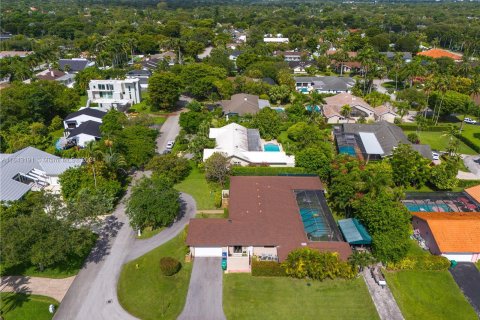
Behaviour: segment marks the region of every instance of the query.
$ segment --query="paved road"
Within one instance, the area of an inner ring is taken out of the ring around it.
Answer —
[[[367,268],[361,273],[367,285],[368,290],[371,296],[378,313],[381,320],[405,320],[390,290],[388,286],[383,288],[377,284],[373,278],[369,269]]]
[[[87,319],[91,320],[102,319],[115,320],[113,319],[126,320],[135,319],[122,308],[118,302],[116,289],[119,275],[123,264],[161,245],[172,238],[182,230],[196,211],[195,201],[189,196],[182,193],[182,211],[176,222],[171,226],[149,240],[137,240],[125,214],[125,204],[122,200],[113,213],[106,221],[99,240],[65,296],[54,318],[62,320]],[[167,119],[161,129],[161,134],[157,140],[157,150],[162,152],[167,141],[175,138],[179,131],[178,122],[178,115],[173,115]],[[148,173],[137,172],[134,181]],[[125,200],[130,195],[131,189],[130,185]]]
[[[51,297],[61,302],[70,286],[74,280],[76,276],[61,279],[57,279],[37,277],[19,276],[6,276],[1,278],[0,292],[13,292],[33,294],[47,296]]]
[[[450,270],[450,272],[467,299],[473,307],[480,318],[480,272],[473,263],[463,262],[459,262],[455,268]]]
[[[396,100],[396,96],[394,93],[390,94],[385,87],[382,86],[383,83],[393,81],[389,79],[374,79],[373,82],[377,91],[381,93],[390,95],[392,101],[394,101]]]
[[[164,124],[163,124],[161,128],[161,132],[157,140],[157,152],[160,153],[164,151],[166,147],[167,142],[170,140],[175,140],[175,139],[179,133],[180,129],[179,123],[179,112],[168,117]]]
[[[223,272],[221,268],[221,258],[216,258],[198,257],[195,258],[187,296],[185,308],[177,320],[226,320],[223,310],[222,300],[223,290]]]

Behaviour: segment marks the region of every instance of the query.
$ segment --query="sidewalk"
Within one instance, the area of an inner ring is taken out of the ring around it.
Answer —
[[[367,268],[361,273],[367,285],[368,289],[378,313],[381,320],[405,320],[388,286],[388,284],[383,288],[376,283],[371,274],[368,268]]]
[[[51,297],[61,302],[76,276],[73,276],[68,278],[58,279],[36,277],[20,276],[6,276],[1,278],[0,292],[14,292],[41,295]]]

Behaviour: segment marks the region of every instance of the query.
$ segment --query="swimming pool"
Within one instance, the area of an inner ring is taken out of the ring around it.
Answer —
[[[307,237],[312,240],[316,240],[328,235],[330,231],[323,216],[319,210],[312,209],[308,208],[303,208],[299,210],[304,225],[304,229],[307,234]]]
[[[354,157],[356,156],[356,153],[353,146],[340,146],[339,149],[339,153],[342,154],[347,154]]]
[[[446,204],[427,204],[409,203],[405,203],[405,205],[409,211],[416,212],[453,212],[453,210]]]
[[[278,152],[280,151],[280,147],[276,144],[272,143],[268,143],[264,145],[264,151],[267,152]]]

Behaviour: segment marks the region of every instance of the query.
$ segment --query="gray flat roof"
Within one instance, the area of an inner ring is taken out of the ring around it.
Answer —
[[[364,146],[365,150],[368,154],[382,155],[385,153],[384,152],[378,140],[377,139],[375,134],[370,132],[359,132],[359,135]]]

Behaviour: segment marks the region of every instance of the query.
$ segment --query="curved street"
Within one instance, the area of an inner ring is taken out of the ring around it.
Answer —
[[[117,299],[117,283],[123,264],[139,257],[175,237],[185,227],[196,212],[196,204],[192,197],[186,194],[181,194],[182,208],[177,220],[168,228],[151,238],[144,240],[136,240],[134,230],[130,227],[125,211],[125,201],[120,202],[111,216],[107,218],[96,245],[90,254],[85,263],[66,294],[53,319],[68,320],[77,319],[81,320],[88,319],[94,320],[98,319],[119,320],[137,319],[122,308]],[[157,140],[157,149],[159,153],[163,151],[168,140],[173,140],[178,135],[179,129],[178,120],[180,115],[176,114],[169,117],[162,127],[160,136]],[[149,173],[137,172],[134,177],[133,182]],[[131,189],[131,184],[124,199],[128,199]]]

